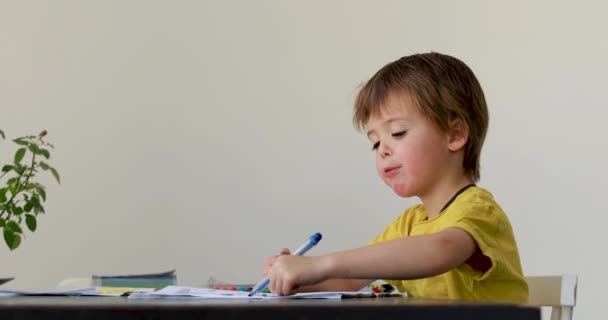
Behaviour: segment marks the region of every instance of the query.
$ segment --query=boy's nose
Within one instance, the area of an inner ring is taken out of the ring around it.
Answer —
[[[391,155],[392,151],[391,147],[389,146],[385,143],[381,143],[378,148],[379,148],[378,152],[382,158],[385,158]]]

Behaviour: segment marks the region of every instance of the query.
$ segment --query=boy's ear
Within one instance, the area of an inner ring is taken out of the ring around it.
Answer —
[[[455,119],[450,122],[450,130],[448,134],[448,149],[453,152],[458,151],[464,147],[468,141],[469,135],[469,128],[467,123],[460,119]]]

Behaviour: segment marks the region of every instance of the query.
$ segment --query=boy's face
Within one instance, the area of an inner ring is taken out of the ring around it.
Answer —
[[[446,165],[450,152],[448,146],[449,137],[447,133],[442,132],[438,127],[419,112],[406,94],[393,94],[387,99],[387,103],[382,108],[382,112],[379,116],[370,118],[366,126],[369,139],[376,154],[376,166],[378,173],[385,183],[398,195],[402,197],[416,196],[421,197],[429,193],[448,169]]]

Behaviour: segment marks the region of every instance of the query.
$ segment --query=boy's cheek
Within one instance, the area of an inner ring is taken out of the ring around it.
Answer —
[[[378,156],[376,156],[375,163],[377,173],[382,177],[383,168],[382,161]]]

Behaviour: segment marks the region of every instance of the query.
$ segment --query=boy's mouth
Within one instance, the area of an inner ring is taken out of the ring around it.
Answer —
[[[393,167],[388,167],[384,169],[384,175],[387,177],[391,177],[395,175],[398,171],[400,168],[400,166],[391,166]]]

